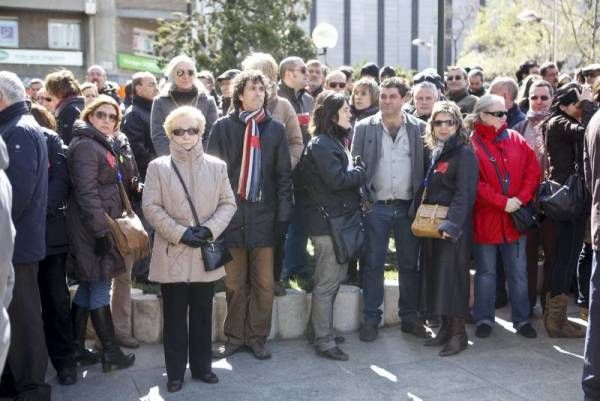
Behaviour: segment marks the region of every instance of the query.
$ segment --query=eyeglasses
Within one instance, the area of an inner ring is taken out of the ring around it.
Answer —
[[[306,74],[307,69],[305,68],[307,67],[299,67],[301,68],[297,68],[292,71],[299,71],[303,74]]]
[[[199,128],[193,127],[189,128],[179,128],[173,129],[172,134],[179,137],[182,136],[187,133],[187,134],[191,136],[200,134],[199,133]]]
[[[455,75],[453,76],[447,76],[446,80],[449,81],[457,80],[458,81],[463,79],[463,76],[461,75]]]
[[[346,83],[342,82],[331,82],[327,85],[331,88],[336,88],[336,87],[340,89],[344,89],[346,87]]]
[[[534,95],[530,97],[530,100],[535,101],[539,99],[543,101],[545,101],[549,100],[549,96],[543,95],[540,96]]]
[[[455,121],[453,120],[433,120],[432,123],[434,127],[440,127],[444,125],[448,127],[454,127],[455,125]]]
[[[184,76],[184,75],[187,71],[187,75],[191,77],[195,75],[195,71],[193,70],[177,70],[176,73],[177,76],[180,77]]]
[[[108,119],[109,120],[116,123],[118,119],[118,118],[117,114],[109,113],[107,113],[103,111],[98,111],[94,112],[94,115],[97,119],[104,120]]]
[[[484,113],[490,115],[494,116],[498,118],[502,118],[507,116],[507,112],[505,111],[498,111],[494,112],[488,111],[484,111]]]

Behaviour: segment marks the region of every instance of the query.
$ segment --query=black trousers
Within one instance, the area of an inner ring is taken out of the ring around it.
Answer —
[[[163,318],[164,322],[163,339],[166,369],[169,380],[183,380],[188,359],[192,376],[200,375],[211,371],[212,319],[212,310],[214,290],[214,283],[175,283],[161,284],[161,290],[163,298]]]
[[[58,254],[56,255],[49,255],[39,263],[38,282],[41,300],[43,324],[46,342],[51,362],[56,370],[75,366],[73,355],[73,336],[72,323],[70,315],[70,298],[66,280],[66,272],[65,268],[66,254]]]
[[[48,353],[44,336],[38,280],[38,263],[32,264],[14,264],[15,280],[12,300],[8,310],[11,327],[11,342],[7,358],[7,363],[5,369],[9,369],[12,376],[17,393],[29,396],[28,400],[51,401],[51,387],[44,382],[48,361]]]

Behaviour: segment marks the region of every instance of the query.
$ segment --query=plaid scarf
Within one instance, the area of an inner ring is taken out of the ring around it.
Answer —
[[[261,157],[260,132],[258,126],[266,117],[265,110],[261,108],[253,112],[240,111],[239,116],[246,125],[244,136],[244,141],[240,174],[237,192],[241,199],[253,202],[260,200]]]

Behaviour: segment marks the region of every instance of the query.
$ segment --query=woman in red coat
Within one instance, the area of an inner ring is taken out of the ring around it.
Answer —
[[[491,334],[495,312],[496,254],[500,253],[506,273],[511,301],[513,325],[519,334],[532,339],[538,335],[529,322],[529,307],[526,261],[526,235],[517,231],[510,215],[531,200],[538,187],[540,175],[540,168],[534,152],[524,139],[515,131],[507,129],[506,119],[507,113],[503,98],[495,95],[487,95],[480,98],[476,104],[472,118],[473,124],[473,134],[471,138],[479,163],[479,180],[474,212],[474,245],[473,249],[476,268],[474,318],[477,326],[476,337],[484,338]]]

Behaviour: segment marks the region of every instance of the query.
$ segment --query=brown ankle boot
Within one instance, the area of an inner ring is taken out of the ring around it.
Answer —
[[[572,324],[568,321],[567,316],[568,296],[565,294],[561,294],[548,299],[546,307],[547,313],[547,317],[545,320],[545,326],[549,336],[552,337],[575,338],[580,338],[585,337],[585,330],[580,326]]]
[[[465,319],[459,318],[449,318],[449,339],[439,353],[442,357],[454,355],[459,353],[466,349],[468,345],[468,338],[465,329]]]

